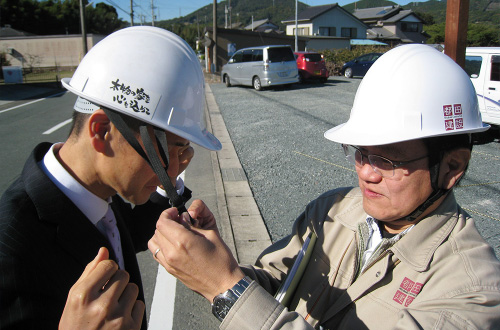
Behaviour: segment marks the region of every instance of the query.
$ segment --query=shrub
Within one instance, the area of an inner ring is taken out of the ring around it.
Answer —
[[[384,53],[391,48],[388,46],[354,46],[351,50],[345,49],[329,49],[320,51],[324,56],[327,68],[329,71],[330,76],[339,75],[341,71],[342,67],[345,63],[365,54],[374,52],[379,53]]]

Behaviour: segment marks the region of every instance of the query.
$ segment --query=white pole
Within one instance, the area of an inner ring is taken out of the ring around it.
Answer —
[[[298,0],[296,0],[295,3],[295,52],[298,52]]]

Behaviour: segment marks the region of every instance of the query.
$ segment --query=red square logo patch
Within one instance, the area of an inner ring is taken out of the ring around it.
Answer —
[[[413,287],[410,292],[416,295],[418,295],[421,290],[421,289],[423,285],[422,283],[418,283],[417,281]]]
[[[456,118],[455,121],[455,125],[456,129],[463,129],[463,118]]]
[[[444,116],[451,116],[453,115],[452,106],[453,105],[444,105],[443,108]]]
[[[403,303],[407,295],[402,292],[399,289],[394,296],[393,299],[393,300],[400,304],[404,304]]]
[[[453,119],[447,119],[449,120],[445,120],[445,128],[447,131],[450,130],[454,130],[454,123]]]
[[[405,307],[407,307],[411,304],[414,299],[414,297],[410,296],[409,295],[404,303]]]
[[[461,104],[454,104],[453,106],[455,116],[456,115],[462,115],[462,109]]]
[[[414,286],[415,282],[412,281],[406,277],[405,277],[402,282],[400,286],[400,288],[401,288],[406,291],[409,292],[412,288]]]

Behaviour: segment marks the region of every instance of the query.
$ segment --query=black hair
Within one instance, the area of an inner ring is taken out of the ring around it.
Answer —
[[[429,157],[429,168],[431,176],[431,182],[434,188],[436,188],[439,171],[439,165],[444,155],[448,152],[458,149],[465,148],[472,151],[473,144],[470,134],[457,134],[455,135],[448,135],[432,137],[423,139],[423,141],[427,149]],[[468,163],[461,178],[457,181],[457,185],[460,182],[468,168]]]
[[[76,137],[80,135],[86,122],[90,116],[90,114],[80,112],[76,111],[73,111],[72,118],[72,125],[69,133],[69,137]]]
[[[72,125],[70,130],[69,137],[74,136],[72,137],[77,137],[81,134],[86,122],[91,115],[92,114],[79,112],[77,111],[73,111],[72,118]],[[124,121],[131,130],[135,133],[139,134],[141,124],[144,125],[144,122],[130,116],[124,115],[120,113],[115,111],[117,113],[122,117]]]

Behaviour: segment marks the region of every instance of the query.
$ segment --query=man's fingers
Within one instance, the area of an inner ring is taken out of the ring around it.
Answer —
[[[94,271],[97,266],[101,261],[109,259],[109,252],[106,247],[101,247],[98,252],[98,253],[94,259],[85,267],[84,271],[77,282],[77,283],[81,281],[87,277],[92,271]]]
[[[102,294],[105,295],[109,295],[115,297],[117,301],[124,291],[129,282],[130,277],[128,273],[124,270],[118,269],[104,286]]]
[[[99,263],[91,273],[89,273],[85,279],[85,285],[87,288],[86,290],[91,292],[95,294],[101,294],[101,290],[108,282],[118,270],[118,265],[114,261],[110,260],[104,260]]]
[[[134,322],[139,327],[136,329],[139,329],[142,323],[143,315],[144,317],[145,306],[144,302],[140,300],[136,300],[133,307],[131,315]]]
[[[137,285],[133,283],[128,283],[124,289],[122,294],[121,295],[118,300],[119,303],[126,312],[126,313],[131,314],[133,311],[133,309],[139,293],[139,289]]]

